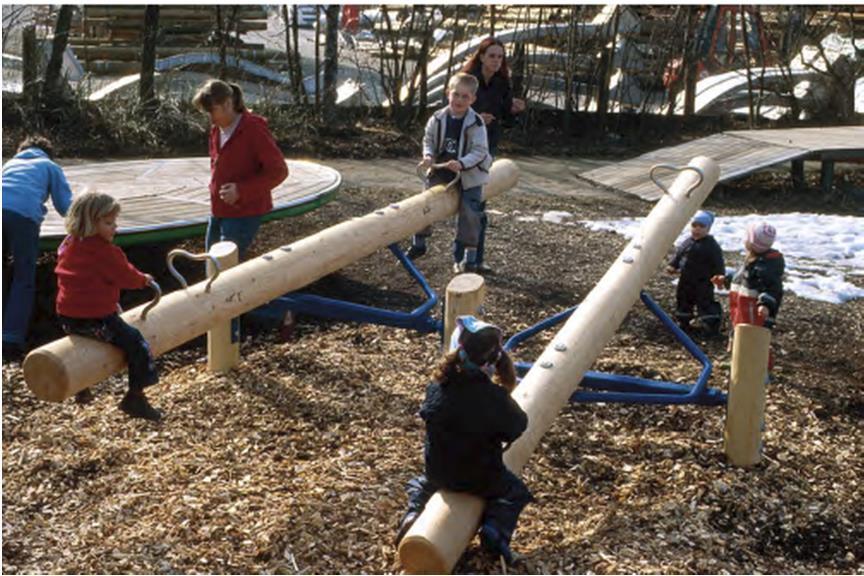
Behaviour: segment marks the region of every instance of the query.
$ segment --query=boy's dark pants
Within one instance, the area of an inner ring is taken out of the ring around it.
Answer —
[[[158,382],[158,373],[148,344],[139,330],[123,321],[117,313],[105,317],[94,319],[84,319],[59,316],[61,325],[65,333],[89,337],[119,347],[126,355],[129,373],[129,390],[134,391],[141,391],[144,387],[152,385]]]
[[[505,539],[508,545],[515,530],[519,516],[526,505],[532,501],[533,497],[524,482],[508,470],[505,470],[495,490],[485,495],[477,495],[485,498],[486,502],[481,524],[492,524]],[[428,500],[442,487],[425,476],[421,475],[408,482],[407,487],[409,499],[407,512],[421,513]]]
[[[722,306],[714,298],[714,289],[709,281],[707,285],[700,283],[686,283],[679,280],[676,293],[677,305],[676,316],[680,325],[684,328],[688,327],[693,316],[693,310],[695,306],[699,318],[708,333],[719,333],[722,317]]]

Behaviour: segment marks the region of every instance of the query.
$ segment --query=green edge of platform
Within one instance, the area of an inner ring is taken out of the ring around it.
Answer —
[[[124,247],[146,244],[160,244],[170,241],[200,236],[203,240],[208,224],[204,222],[183,226],[123,234],[118,234],[115,238],[115,244]],[[309,202],[272,211],[267,214],[262,218],[262,223],[284,218],[298,216],[314,210],[334,199],[340,188],[341,178],[339,183],[331,190],[321,194]],[[39,246],[40,251],[55,251],[62,241],[63,237],[40,237]]]

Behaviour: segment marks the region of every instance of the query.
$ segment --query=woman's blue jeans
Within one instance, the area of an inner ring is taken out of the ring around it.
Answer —
[[[253,241],[261,224],[261,216],[254,216],[231,218],[223,218],[211,216],[209,220],[205,243],[206,251],[214,244],[221,241],[232,241],[237,245],[240,261],[244,259],[245,253]]]

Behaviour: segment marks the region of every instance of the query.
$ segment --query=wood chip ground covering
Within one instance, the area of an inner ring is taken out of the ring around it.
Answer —
[[[26,388],[18,364],[6,363],[3,370],[3,573],[392,573],[400,570],[392,539],[405,503],[404,484],[422,469],[422,423],[416,414],[438,350],[437,338],[399,329],[301,319],[290,342],[270,333],[244,341],[241,366],[224,376],[207,373],[201,339],[159,358],[162,379],[148,395],[167,414],[162,424],[131,421],[115,408],[125,388],[125,373],[95,386],[96,400],[87,406],[38,402]],[[524,513],[512,545],[521,558],[509,571],[525,573],[864,573],[864,448],[862,382],[864,378],[864,299],[837,306],[786,296],[774,340],[778,368],[768,389],[763,462],[749,471],[728,466],[723,453],[724,407],[579,405],[565,407],[523,473],[537,500]],[[626,243],[622,236],[536,220],[542,211],[567,210],[578,219],[645,215],[651,207],[639,200],[577,189],[572,197],[508,194],[490,203],[489,262],[498,272],[488,277],[487,318],[513,333],[583,299]],[[693,382],[699,368],[641,307],[635,307],[593,368],[670,381]],[[386,249],[314,284],[310,291],[408,310],[420,303],[420,294]],[[402,198],[408,191],[345,188],[338,200],[309,215],[265,225],[255,246],[258,253]],[[771,178],[754,178],[708,201],[720,215],[814,209],[860,214],[860,205],[821,202],[815,192],[797,196]],[[440,294],[450,278],[450,227],[440,223],[421,267]],[[482,552],[475,539],[455,568],[456,573],[501,573],[501,563]],[[703,346],[716,365],[710,384],[725,390],[730,369],[724,341],[708,341]],[[646,288],[668,311],[674,304],[674,286],[659,272]],[[540,338],[516,353],[518,358],[532,361],[549,337]]]

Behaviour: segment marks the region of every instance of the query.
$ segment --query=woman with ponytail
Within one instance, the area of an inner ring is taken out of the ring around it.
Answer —
[[[409,497],[408,509],[401,521],[397,535],[397,545],[422,511],[429,498],[439,489],[468,492],[485,499],[486,505],[480,528],[481,543],[484,548],[512,564],[513,556],[509,546],[521,511],[532,499],[531,493],[523,482],[503,465],[503,454],[507,447],[523,433],[527,426],[527,415],[510,395],[516,384],[513,363],[503,348],[502,331],[496,326],[482,322],[471,316],[461,316],[451,340],[451,349],[436,369],[433,382],[426,388],[426,397],[419,413],[426,425],[425,454],[425,473],[410,481],[407,489]]]
[[[219,241],[230,240],[237,244],[241,259],[254,239],[263,216],[273,209],[272,190],[288,177],[288,170],[283,156],[270,132],[265,118],[251,113],[245,106],[241,88],[236,84],[210,78],[198,91],[193,99],[195,107],[208,115],[212,125],[209,137],[209,151],[211,170],[210,192],[212,215],[209,220],[206,241],[206,248]]]

